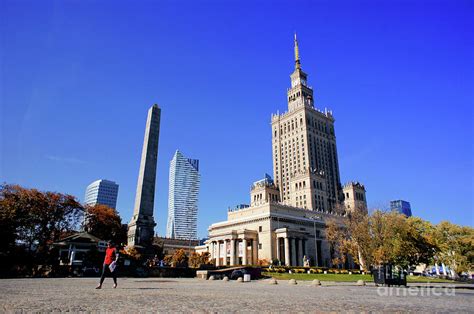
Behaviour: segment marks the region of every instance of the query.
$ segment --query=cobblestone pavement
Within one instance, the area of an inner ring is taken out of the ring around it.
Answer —
[[[474,292],[472,285],[467,288],[441,288],[448,285],[436,285],[430,291],[428,287],[394,288],[378,288],[374,286],[358,286],[323,282],[323,286],[312,286],[310,282],[299,281],[297,285],[290,285],[288,281],[279,281],[277,285],[270,285],[268,279],[243,283],[233,281],[225,282],[220,280],[208,281],[196,279],[154,278],[139,279],[133,278],[119,278],[119,285],[117,289],[112,288],[112,280],[107,277],[102,290],[94,290],[98,280],[94,278],[61,278],[57,279],[0,279],[0,312],[65,311],[155,312],[306,312],[349,311],[356,312],[379,311],[448,312],[472,312],[474,308]],[[382,295],[392,293],[391,297]]]

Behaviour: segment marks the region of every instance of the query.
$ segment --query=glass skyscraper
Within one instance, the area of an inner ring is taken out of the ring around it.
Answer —
[[[412,216],[411,207],[410,203],[406,201],[400,200],[390,201],[390,207],[392,211],[396,211],[408,217]]]
[[[197,223],[198,197],[200,185],[199,160],[186,158],[178,149],[170,163],[169,186],[168,212],[167,229],[167,237],[181,239],[197,239]]]
[[[85,199],[84,204],[92,206],[98,204],[106,205],[110,207],[115,209],[117,200],[118,192],[119,185],[112,181],[102,179],[93,182],[86,188]]]

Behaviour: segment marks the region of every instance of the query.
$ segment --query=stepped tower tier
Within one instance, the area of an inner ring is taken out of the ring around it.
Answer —
[[[280,199],[283,204],[314,210],[325,211],[331,211],[342,199],[342,190],[341,186],[334,123],[334,119],[331,112],[327,110],[323,111],[316,109],[314,105],[313,90],[307,83],[307,74],[303,72],[300,59],[298,42],[295,34],[294,42],[295,58],[295,71],[290,75],[292,87],[288,89],[288,112],[281,114],[272,115],[272,144],[273,164],[275,184],[278,188],[280,193]],[[299,173],[298,179],[294,176]]]

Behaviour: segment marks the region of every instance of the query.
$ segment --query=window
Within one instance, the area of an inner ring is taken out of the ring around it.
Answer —
[[[262,226],[259,226],[259,232],[262,232]]]
[[[262,243],[259,243],[258,247],[260,248],[258,249],[262,249]]]

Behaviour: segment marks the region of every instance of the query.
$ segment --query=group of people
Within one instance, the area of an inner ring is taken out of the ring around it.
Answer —
[[[159,259],[157,255],[154,256],[156,257],[148,259],[145,263],[146,266],[151,267],[162,267],[166,266],[164,260]]]

